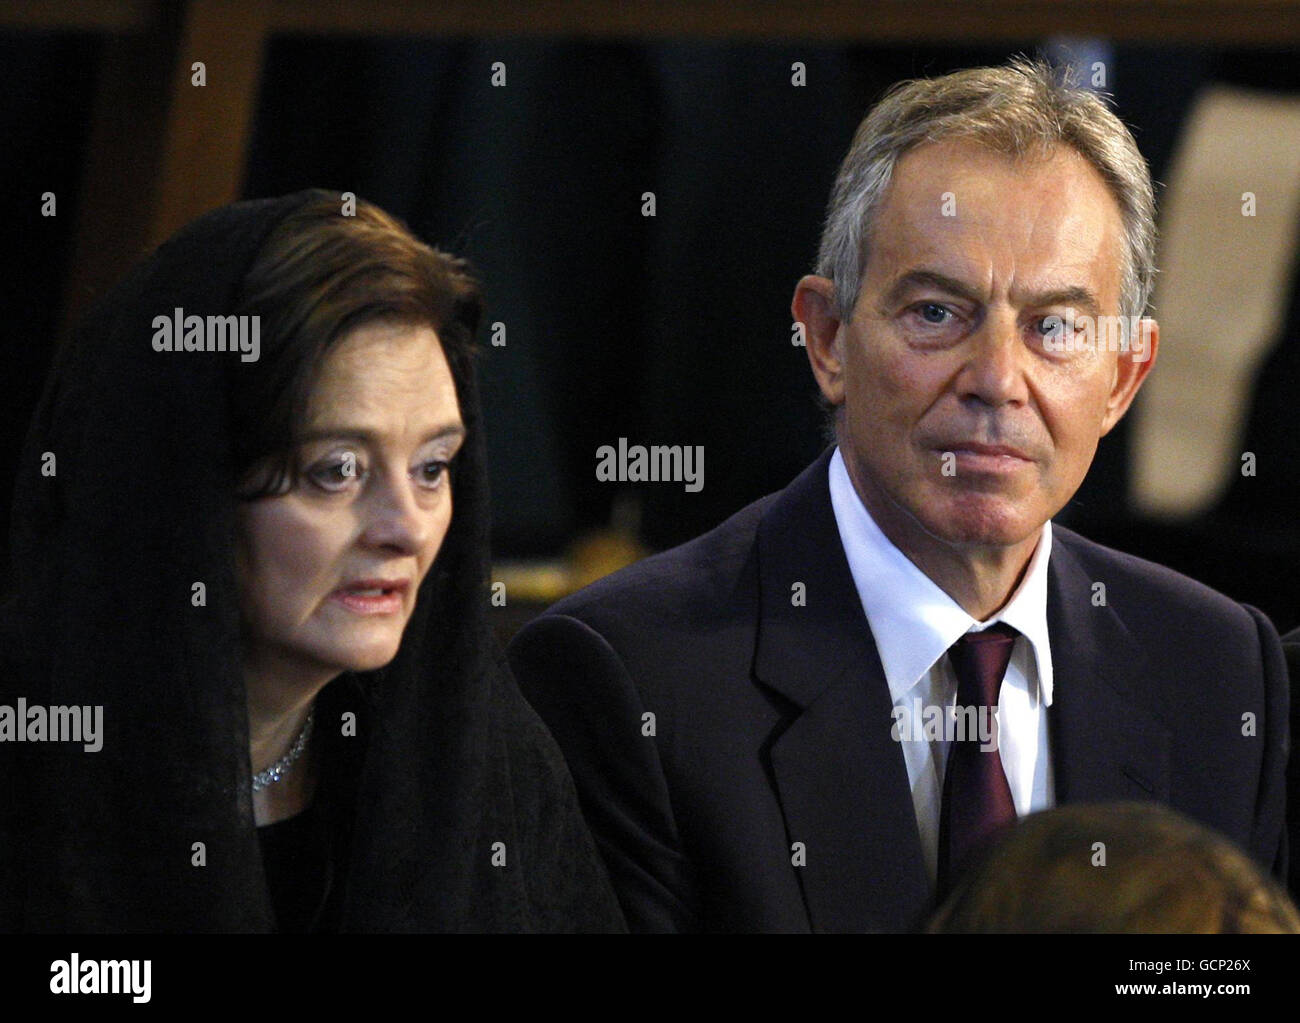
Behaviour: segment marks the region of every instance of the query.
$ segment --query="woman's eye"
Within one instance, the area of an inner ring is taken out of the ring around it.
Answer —
[[[338,457],[334,457],[315,464],[308,470],[307,475],[313,484],[327,491],[340,491],[345,489],[362,475],[363,470],[355,456],[349,453]]]
[[[417,471],[417,481],[420,485],[429,489],[434,489],[441,485],[449,467],[449,463],[441,460],[431,460],[421,464]]]

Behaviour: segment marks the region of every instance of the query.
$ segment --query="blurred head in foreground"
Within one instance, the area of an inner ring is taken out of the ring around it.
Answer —
[[[1288,896],[1230,841],[1175,811],[1152,803],[1074,804],[1025,817],[969,870],[926,927],[928,933],[1300,933],[1300,916]]]

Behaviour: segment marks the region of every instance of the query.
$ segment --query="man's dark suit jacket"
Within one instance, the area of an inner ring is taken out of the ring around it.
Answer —
[[[1295,852],[1300,843],[1300,757],[1293,756],[1287,765],[1287,819],[1289,866],[1288,886],[1293,899],[1300,903],[1300,856]],[[1291,716],[1291,733],[1293,737],[1300,734],[1300,627],[1281,637],[1291,681],[1292,697],[1290,712]]]
[[[891,695],[840,540],[828,493],[829,450],[783,491],[759,500],[701,538],[623,570],[562,601],[520,631],[509,651],[519,683],[561,744],[631,928],[643,931],[897,931],[915,926],[933,906],[902,750],[892,738]],[[1287,678],[1278,634],[1261,614],[1168,569],[1099,546],[1054,526],[1047,608],[1054,676],[1049,722],[1056,802],[1147,799],[1166,803],[1234,839],[1268,869],[1284,871],[1284,776],[1288,737]]]

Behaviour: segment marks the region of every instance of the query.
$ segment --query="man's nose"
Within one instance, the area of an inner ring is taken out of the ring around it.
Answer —
[[[1028,400],[1024,361],[1028,355],[1014,314],[1007,312],[988,315],[971,338],[967,350],[968,356],[959,373],[957,384],[961,397],[976,400],[993,407]]]
[[[423,544],[431,527],[429,514],[417,500],[414,484],[405,472],[394,471],[372,477],[363,512],[365,523],[362,538],[366,545],[385,548],[404,554],[416,553]]]

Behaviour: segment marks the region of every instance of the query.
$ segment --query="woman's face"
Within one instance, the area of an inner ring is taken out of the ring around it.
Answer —
[[[448,465],[461,446],[464,431],[452,375],[436,334],[432,327],[375,323],[352,330],[330,350],[309,400],[295,484],[287,493],[241,504],[238,523],[237,565],[244,632],[244,671],[252,677],[331,677],[345,670],[372,670],[394,658],[422,581],[439,551],[453,514]]]

